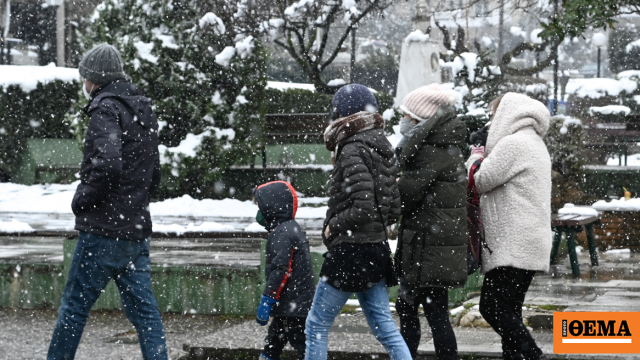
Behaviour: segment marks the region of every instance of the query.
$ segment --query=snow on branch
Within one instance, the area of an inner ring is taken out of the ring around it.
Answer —
[[[226,28],[222,20],[218,16],[211,12],[206,13],[199,21],[199,27],[202,28],[209,26],[213,27],[215,32],[220,35],[226,33]]]

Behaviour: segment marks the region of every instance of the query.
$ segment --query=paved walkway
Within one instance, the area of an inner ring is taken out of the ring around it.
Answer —
[[[640,311],[640,274],[639,255],[623,253],[601,254],[599,267],[590,268],[588,252],[582,252],[579,257],[582,279],[572,279],[568,259],[561,259],[559,264],[552,266],[550,273],[536,276],[526,297],[525,304],[530,309],[524,312],[525,319],[532,315],[551,317],[553,312],[550,308],[568,311]],[[342,359],[345,352],[353,357],[365,355],[379,359],[389,358],[383,348],[370,333],[364,316],[357,311],[355,314],[343,314],[337,318],[330,334],[329,350],[334,352],[334,359]],[[188,344],[192,355],[190,359],[206,358],[207,350],[226,351],[255,355],[262,346],[262,340],[266,334],[266,328],[258,326],[253,320],[221,330],[206,337],[192,340]],[[499,336],[490,328],[454,326],[460,355],[465,358],[501,358],[501,344]],[[623,359],[637,359],[638,355],[587,355],[579,354],[565,355],[553,354],[553,337],[551,329],[531,330],[532,334],[541,348],[550,359],[589,359],[600,360]],[[420,359],[436,359],[431,332],[427,325],[426,319],[422,318],[422,341],[419,349]],[[468,307],[478,304],[480,298],[477,296],[466,301]],[[460,318],[451,317],[454,322]]]
[[[584,251],[579,255],[581,279],[572,279],[568,259],[562,258],[559,264],[553,266],[549,274],[536,276],[524,303],[531,308],[557,308],[566,311],[640,311],[640,256],[632,253],[614,253],[600,254],[600,267],[590,267],[588,252]],[[252,319],[244,321],[235,318],[215,317],[197,317],[197,323],[187,316],[165,315],[168,332],[167,337],[175,358],[184,344],[193,354],[213,349],[231,354],[235,351],[245,351],[254,355],[261,347],[267,328],[258,326]],[[159,239],[153,242],[151,258],[154,263],[168,266],[186,263],[226,267],[259,267],[258,242],[252,241],[241,243],[237,241],[200,239]],[[55,319],[55,312],[0,310],[0,359],[43,359]],[[93,316],[77,359],[140,359],[135,335],[129,333],[132,329],[122,313],[114,312]],[[330,336],[330,350],[335,354],[334,359],[352,359],[364,356],[386,359],[386,352],[370,333],[364,317],[360,312],[344,314],[337,319]],[[0,238],[0,263],[60,263],[62,259],[62,238]],[[457,326],[455,330],[461,355],[499,358],[501,353],[499,337],[489,328],[468,328]],[[422,358],[433,358],[434,352],[430,330],[423,319],[423,336],[420,352]],[[548,330],[536,330],[532,333],[545,353],[552,354],[552,333]],[[624,355],[570,355],[570,359],[630,359],[639,357]],[[467,300],[468,307],[477,304],[479,297]],[[551,354],[550,358],[566,358]]]

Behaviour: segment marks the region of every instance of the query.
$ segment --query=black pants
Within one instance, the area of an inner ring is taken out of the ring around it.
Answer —
[[[396,309],[400,319],[401,327],[400,331],[414,359],[416,358],[421,335],[420,321],[418,315],[419,304],[423,306],[424,312],[432,331],[435,349],[438,360],[458,360],[456,338],[449,319],[448,302],[448,290],[444,288],[427,287],[414,290],[415,300],[411,303],[400,296],[396,303]]]
[[[274,317],[268,329],[268,334],[265,339],[265,346],[263,352],[271,359],[276,360],[280,359],[281,354],[287,342],[298,352],[298,359],[304,359],[306,345],[305,342],[305,327],[306,317]]]
[[[525,295],[533,278],[535,271],[519,269],[511,267],[500,267],[490,271],[486,274],[482,288],[480,304],[480,311],[483,317],[502,338],[503,358],[507,360],[516,359],[537,359],[543,354],[540,349],[523,323],[522,314],[522,307],[525,299]]]

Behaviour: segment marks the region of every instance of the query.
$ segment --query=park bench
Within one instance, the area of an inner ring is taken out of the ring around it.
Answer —
[[[627,160],[629,148],[635,146],[640,140],[640,116],[636,115],[629,115],[625,117],[625,123],[603,123],[593,126],[585,128],[589,140],[585,143],[585,147],[594,149],[598,148],[617,153],[619,157],[619,166],[623,165],[622,159],[624,156],[624,166],[627,166]]]
[[[592,266],[598,266],[598,258],[594,236],[593,225],[597,224],[600,220],[598,216],[590,215],[562,214],[552,214],[551,225],[554,232],[554,237],[552,247],[550,263],[554,263],[557,257],[563,231],[566,236],[570,262],[573,278],[580,278],[580,272],[576,249],[576,234],[580,233],[586,229],[590,258]]]
[[[251,195],[251,190],[258,184],[276,180],[287,180],[299,191],[310,196],[319,196],[325,193],[325,186],[332,168],[330,152],[325,148],[323,136],[325,128],[329,125],[328,113],[310,113],[308,114],[267,114],[263,121],[263,141],[258,152],[249,164],[231,166],[225,173],[226,185],[242,192],[246,195]]]

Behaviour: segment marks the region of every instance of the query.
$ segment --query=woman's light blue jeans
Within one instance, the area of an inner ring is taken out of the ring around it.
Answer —
[[[306,347],[305,360],[327,360],[328,336],[331,326],[352,293],[338,290],[320,279],[311,308],[306,321]],[[367,291],[356,293],[359,301],[372,333],[381,343],[389,354],[391,360],[411,360],[411,354],[392,318],[389,306],[389,296],[384,279]]]

